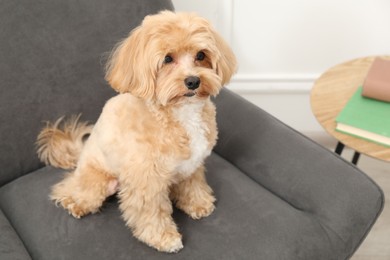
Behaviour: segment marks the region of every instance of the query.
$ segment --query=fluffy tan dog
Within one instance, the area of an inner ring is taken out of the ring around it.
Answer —
[[[227,83],[236,69],[236,59],[231,50],[205,19],[192,14],[165,11],[155,15],[147,16],[141,25],[131,32],[128,38],[119,43],[113,52],[108,63],[106,77],[111,86],[120,93],[107,102],[98,120],[94,126],[79,122],[77,116],[66,122],[62,118],[53,124],[49,124],[43,129],[38,138],[38,153],[41,160],[54,166],[74,170],[66,176],[64,180],[54,186],[50,197],[77,218],[99,210],[107,196],[118,192],[122,214],[127,226],[131,228],[135,237],[160,251],[176,252],[183,247],[181,237],[172,218],[172,200],[176,206],[195,219],[207,216],[214,210],[215,199],[205,179],[204,159],[209,155],[216,142],[217,132],[215,117],[215,108],[209,97],[217,95],[223,85]],[[88,140],[83,139],[90,133]]]

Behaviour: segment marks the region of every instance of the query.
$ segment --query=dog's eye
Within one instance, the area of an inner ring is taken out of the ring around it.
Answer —
[[[204,52],[203,51],[199,51],[196,55],[196,60],[199,61],[203,61],[204,60],[206,56]]]
[[[172,56],[168,55],[166,55],[164,59],[164,63],[167,64],[173,62],[173,60]]]

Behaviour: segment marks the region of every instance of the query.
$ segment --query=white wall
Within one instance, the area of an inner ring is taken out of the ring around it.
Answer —
[[[384,0],[296,0],[292,1],[281,0],[173,0],[177,11],[193,11],[209,19],[231,45],[237,56],[239,63],[239,70],[229,86],[230,88],[303,133],[310,135],[323,134],[322,129],[312,115],[310,108],[310,90],[315,80],[328,68],[347,60],[370,55],[390,54],[390,0]]]

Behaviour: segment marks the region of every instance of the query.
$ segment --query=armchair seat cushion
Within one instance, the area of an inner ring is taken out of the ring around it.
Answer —
[[[0,244],[4,245],[0,247],[0,256],[4,259],[16,259],[20,260],[31,259],[23,244],[18,235],[15,231],[2,211],[0,209]]]
[[[174,210],[174,218],[183,236],[184,248],[179,254],[180,259],[317,259],[320,254],[322,259],[333,259],[338,253],[324,228],[314,215],[297,209],[256,182],[220,156],[214,153],[207,161],[207,178],[217,197],[216,209],[211,216],[200,220],[193,220],[179,210]],[[45,167],[20,178],[0,188],[0,205],[16,230],[33,259],[114,259],[171,259],[172,255],[161,253],[139,242],[133,237],[121,218],[116,199],[112,197],[108,199],[99,213],[87,216],[79,220],[74,218],[61,208],[57,208],[49,199],[50,187],[62,178],[64,171],[50,167]]]

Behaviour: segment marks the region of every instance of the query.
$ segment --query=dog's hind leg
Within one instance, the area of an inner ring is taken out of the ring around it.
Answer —
[[[107,197],[114,194],[117,190],[118,182],[116,178],[97,165],[87,163],[87,164],[77,167],[75,171],[69,174],[59,183],[53,186],[50,198],[58,204],[60,204],[71,213],[74,217],[79,218],[90,213],[94,213],[98,211]]]

